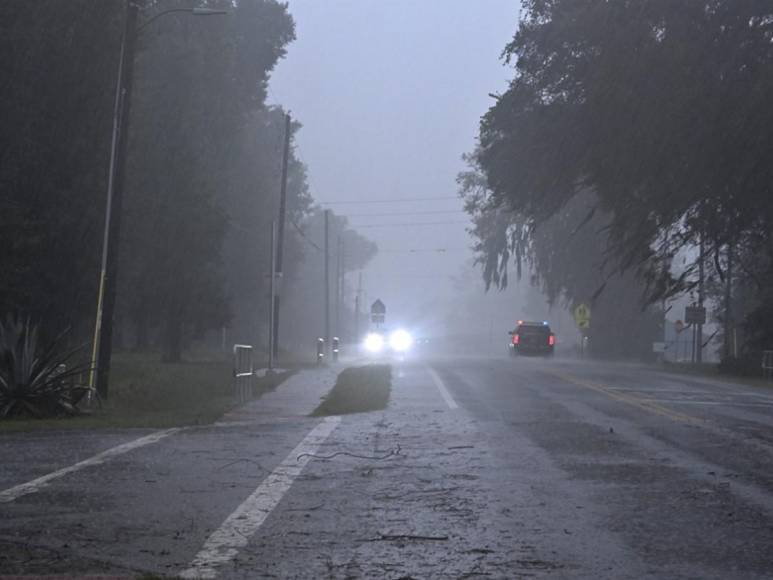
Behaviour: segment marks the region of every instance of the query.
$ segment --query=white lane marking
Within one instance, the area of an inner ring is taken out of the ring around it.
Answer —
[[[684,399],[641,399],[649,402],[673,404],[711,405],[724,406],[740,406],[763,407],[769,407],[773,406],[773,403],[753,402],[716,401],[707,401]]]
[[[453,398],[440,377],[436,371],[431,367],[426,367],[440,393],[446,403],[450,409],[457,409],[458,405]]]
[[[183,430],[183,428],[172,428],[167,430],[157,432],[117,446],[109,449],[80,462],[19,485],[12,487],[0,492],[0,503],[8,503],[22,496],[37,492],[51,481],[87,467],[99,465],[110,459],[136,449],[159,441],[168,436]]]
[[[717,394],[716,391],[692,391],[684,389],[674,388],[659,388],[637,387],[607,387],[613,391],[626,391],[647,393],[652,392],[678,393],[682,394],[691,395],[703,394],[704,395],[712,395]]]
[[[311,458],[308,454],[314,454],[340,423],[341,418],[336,416],[327,418],[315,427],[263,481],[256,489],[209,537],[188,568],[178,575],[183,578],[216,578],[218,567],[232,560],[261,526],[286,493]]]
[[[686,396],[703,395],[707,395],[717,397],[736,397],[762,399],[773,403],[773,397],[763,394],[748,392],[737,392],[731,393],[727,392],[707,391],[697,391],[681,388],[660,388],[638,387],[608,387],[612,391],[639,392],[643,394],[652,393],[667,393],[682,394]]]

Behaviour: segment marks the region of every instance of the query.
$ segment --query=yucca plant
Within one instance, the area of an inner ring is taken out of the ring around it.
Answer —
[[[83,347],[69,348],[64,347],[65,331],[47,346],[40,345],[38,327],[27,320],[9,316],[5,322],[0,321],[0,418],[17,417],[55,417],[79,414],[77,405],[91,389],[80,380],[91,367],[88,363],[78,363],[75,356]]]

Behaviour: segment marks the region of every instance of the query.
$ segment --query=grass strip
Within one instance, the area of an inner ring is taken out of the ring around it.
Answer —
[[[347,414],[376,411],[385,409],[389,401],[391,388],[391,366],[383,364],[374,364],[358,367],[351,367],[344,370],[338,375],[337,381],[334,387],[312,414],[312,416],[326,416]]]
[[[12,419],[0,421],[0,432],[9,432],[48,429],[115,428],[131,427],[161,428],[212,423],[237,405],[233,394],[231,360],[198,362],[162,363],[156,355],[142,354],[118,354],[113,356],[109,397],[102,405],[85,415],[68,418],[50,419]],[[290,373],[283,373],[255,379],[253,393],[256,398],[272,390],[288,377]]]
[[[671,374],[690,376],[698,378],[707,378],[722,382],[739,384],[753,387],[770,389],[773,388],[773,382],[762,377],[748,376],[737,374],[724,373],[720,371],[719,365],[715,363],[678,363],[668,362],[655,366],[657,370]]]

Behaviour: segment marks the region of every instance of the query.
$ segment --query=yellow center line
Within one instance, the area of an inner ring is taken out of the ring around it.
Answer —
[[[545,373],[556,377],[564,381],[596,391],[616,400],[659,415],[666,417],[675,421],[691,424],[705,424],[706,420],[690,415],[672,410],[654,402],[642,399],[633,395],[627,394],[612,390],[612,387],[599,383],[578,378],[574,376],[556,371],[545,371]]]

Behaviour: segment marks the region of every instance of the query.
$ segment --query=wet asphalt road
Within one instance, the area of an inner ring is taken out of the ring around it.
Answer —
[[[773,391],[669,374],[637,366],[573,361],[468,357],[394,363],[392,396],[387,410],[324,420],[306,416],[336,380],[334,370],[300,372],[278,389],[211,426],[185,429],[53,479],[41,486],[24,487],[28,482],[153,432],[140,430],[0,435],[0,574],[107,574],[130,577],[143,573],[231,578],[773,578]],[[18,497],[2,496],[7,489],[20,489]]]

